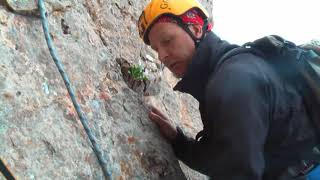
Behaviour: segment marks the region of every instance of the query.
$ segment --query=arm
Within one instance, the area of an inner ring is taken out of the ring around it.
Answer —
[[[206,114],[209,124],[208,130],[204,138],[198,141],[188,138],[180,131],[178,131],[176,140],[173,144],[174,149],[177,156],[190,167],[220,180],[229,179],[247,179],[262,179],[264,168],[264,145],[267,134],[269,117],[268,86],[266,80],[259,74],[237,69],[241,68],[231,67],[221,71],[209,82],[206,95]]]

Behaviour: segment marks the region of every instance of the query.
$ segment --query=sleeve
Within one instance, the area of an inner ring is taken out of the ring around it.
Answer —
[[[203,138],[199,141],[186,137],[180,129],[178,129],[178,135],[173,145],[176,156],[191,168],[210,176],[214,179],[225,180],[257,180],[262,179],[265,164],[264,159],[264,147],[269,125],[270,111],[268,99],[269,95],[269,86],[265,78],[260,74],[247,70],[238,70],[241,68],[232,66],[216,74],[214,78],[209,81],[206,92],[206,116],[210,126],[203,128],[208,130]]]

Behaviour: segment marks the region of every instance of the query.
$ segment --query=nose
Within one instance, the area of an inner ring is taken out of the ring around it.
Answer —
[[[165,62],[168,56],[168,54],[164,48],[160,48],[162,49],[158,49],[158,58],[162,63],[166,64],[166,62]]]

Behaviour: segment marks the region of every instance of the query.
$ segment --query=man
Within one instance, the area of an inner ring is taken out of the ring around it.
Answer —
[[[212,25],[207,23],[208,13],[196,0],[152,0],[145,8],[139,19],[138,27],[141,38],[157,52],[159,60],[172,72],[178,77],[182,79],[173,89],[190,94],[199,101],[199,108],[203,125],[203,130],[197,134],[195,139],[186,137],[180,128],[174,128],[168,119],[154,106],[149,115],[150,119],[157,124],[162,134],[172,145],[176,156],[190,167],[217,180],[262,180],[291,179],[297,176],[303,179],[311,175],[304,175],[310,172],[314,173],[317,164],[309,156],[316,145],[316,136],[308,119],[308,115],[301,96],[294,88],[282,80],[268,63],[254,54],[246,53],[235,55],[215,70],[217,62],[225,53],[237,47],[222,40],[211,31]]]

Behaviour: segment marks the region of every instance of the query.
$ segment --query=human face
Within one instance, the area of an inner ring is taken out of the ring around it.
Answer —
[[[155,50],[158,54],[158,59],[177,77],[182,77],[185,73],[195,51],[195,46],[194,42],[188,33],[187,33],[180,27],[177,24],[169,22],[161,22],[153,25],[148,35],[150,43],[151,48]]]

